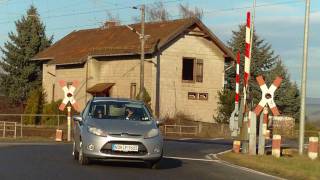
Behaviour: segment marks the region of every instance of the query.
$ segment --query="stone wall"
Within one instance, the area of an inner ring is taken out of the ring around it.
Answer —
[[[277,134],[285,136],[290,136],[294,134],[295,123],[295,119],[291,117],[281,116],[269,116],[269,121],[272,125],[273,129],[273,134]]]

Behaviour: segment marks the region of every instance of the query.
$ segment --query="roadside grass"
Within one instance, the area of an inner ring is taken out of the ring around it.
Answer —
[[[259,156],[255,156],[244,154],[237,154],[230,152],[217,156],[221,159],[231,163],[245,167],[263,172],[277,176],[290,179],[295,179],[299,180],[302,179],[315,180],[320,179],[320,162],[319,158],[315,160],[312,160],[305,156],[299,156],[298,154],[294,154],[294,156],[290,157],[286,157],[276,158],[270,155]]]

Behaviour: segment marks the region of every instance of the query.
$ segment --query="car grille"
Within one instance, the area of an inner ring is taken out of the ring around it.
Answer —
[[[110,136],[117,137],[121,137],[125,138],[130,137],[139,138],[143,136],[140,134],[125,133],[109,133]]]
[[[142,143],[138,142],[119,141],[112,141],[107,143],[99,150],[103,153],[107,154],[116,155],[142,155],[140,156],[145,155],[148,153],[147,149]],[[133,145],[138,145],[138,152],[126,152],[112,151],[112,144],[116,144]]]

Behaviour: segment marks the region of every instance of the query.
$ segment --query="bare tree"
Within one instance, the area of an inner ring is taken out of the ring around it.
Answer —
[[[190,8],[188,4],[182,5],[184,4],[179,4],[179,10],[181,18],[185,18],[196,17],[200,19],[202,19],[203,15],[203,10],[200,8],[196,7],[193,9]]]
[[[165,7],[162,1],[158,1],[160,2],[155,2],[153,5],[147,6],[147,12],[146,10],[147,16],[148,21],[166,21],[170,19],[169,17],[169,13]]]
[[[159,1],[152,4],[153,5],[146,6],[146,17],[147,21],[152,22],[166,21],[170,19],[170,15],[168,11],[164,5],[162,1]],[[134,16],[133,15],[132,20],[137,23],[141,21],[140,16]]]
[[[107,13],[107,21],[116,22],[118,24],[120,24],[120,21],[119,14],[116,15],[112,14],[109,10]]]
[[[108,28],[113,26],[117,26],[121,24],[121,23],[118,13],[117,15],[113,15],[112,13],[108,11],[106,16],[107,16],[105,21],[101,27],[102,28]]]

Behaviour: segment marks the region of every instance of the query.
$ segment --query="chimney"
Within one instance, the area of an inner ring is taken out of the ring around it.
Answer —
[[[120,22],[118,21],[112,21],[108,20],[110,21],[106,21],[103,26],[104,30],[105,29],[113,27],[120,25]]]

